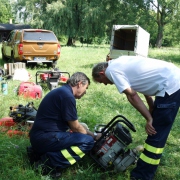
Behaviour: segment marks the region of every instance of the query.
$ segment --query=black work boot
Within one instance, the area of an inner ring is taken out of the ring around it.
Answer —
[[[37,152],[36,153],[30,145],[28,148],[27,146],[27,152],[28,158],[30,162],[31,166],[34,166],[35,162],[38,162],[40,160],[40,156]]]
[[[53,169],[47,166],[43,166],[42,171],[42,173],[40,173],[44,176],[49,175],[52,179],[56,179],[60,178],[62,174],[61,175],[61,170],[56,168]]]

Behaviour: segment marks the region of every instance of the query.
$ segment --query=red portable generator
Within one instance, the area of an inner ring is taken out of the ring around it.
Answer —
[[[139,155],[139,151],[142,151],[143,147],[141,146],[137,146],[136,148],[132,149],[128,149],[127,147],[131,142],[132,144],[132,138],[130,133],[128,129],[121,124],[122,123],[129,127],[132,131],[136,131],[132,123],[125,118],[124,116],[120,115],[113,117],[113,119],[106,125],[96,125],[95,128],[95,132],[99,133],[103,133],[102,134],[101,138],[96,141],[94,146],[90,152],[90,155],[95,161],[98,164],[105,170],[113,170],[116,172],[120,172],[124,171],[131,165],[136,163],[138,159]]]
[[[63,72],[59,70],[56,68],[51,71],[37,71],[36,74],[36,84],[42,85],[41,86],[45,89],[47,89],[52,90],[58,87],[59,84],[66,83],[67,80],[69,79],[70,75],[68,72]],[[68,77],[64,76],[64,74],[68,74]]]
[[[31,98],[35,99],[38,98],[42,98],[42,89],[40,85],[37,85],[33,82],[24,82],[20,83],[20,84],[18,88],[17,93],[19,95],[25,96],[23,97],[25,98]]]

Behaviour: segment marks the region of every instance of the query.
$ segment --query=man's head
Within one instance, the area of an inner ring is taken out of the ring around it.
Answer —
[[[106,69],[108,66],[108,62],[102,62],[97,64],[93,67],[92,71],[92,75],[93,79],[95,82],[104,83],[105,85],[110,84],[114,84],[106,77],[105,73]]]
[[[76,99],[80,99],[85,93],[86,95],[86,89],[88,89],[88,87],[90,84],[90,80],[84,73],[80,72],[77,72],[75,73],[68,79],[67,84],[68,84],[72,87],[73,91],[73,93]]]

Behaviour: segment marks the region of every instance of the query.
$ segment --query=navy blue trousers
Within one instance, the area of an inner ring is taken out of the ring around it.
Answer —
[[[79,133],[63,132],[41,132],[41,131],[35,134],[31,134],[30,138],[31,144],[34,150],[40,154],[41,154],[41,159],[44,164],[52,168],[65,168],[75,163],[81,159],[85,154],[91,150],[94,145],[94,139],[89,135]]]
[[[178,91],[169,96],[166,92],[165,97],[157,97],[155,98],[154,107],[152,115],[153,119],[153,126],[157,132],[156,135],[148,136],[145,142],[144,150],[141,154],[136,167],[132,170],[131,175],[131,177],[133,177],[139,180],[152,180],[154,176],[160,161],[161,156],[166,142],[171,129],[176,116],[179,108],[180,106],[180,90],[178,90]]]

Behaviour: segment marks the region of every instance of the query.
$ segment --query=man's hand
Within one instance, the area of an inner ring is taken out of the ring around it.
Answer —
[[[97,135],[94,139],[96,142],[102,135],[102,133],[97,133]]]
[[[153,120],[148,120],[150,121],[147,121],[145,128],[147,134],[151,136],[157,133],[155,129],[152,125]]]

